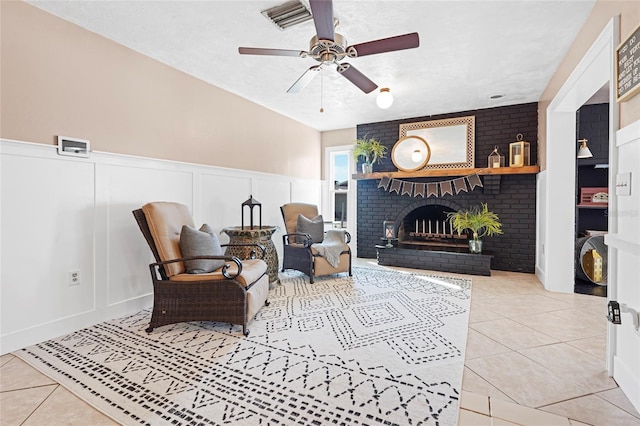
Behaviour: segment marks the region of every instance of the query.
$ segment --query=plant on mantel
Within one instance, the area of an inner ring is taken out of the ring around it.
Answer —
[[[498,215],[488,209],[487,203],[481,203],[480,206],[473,206],[470,208],[448,213],[447,218],[458,233],[469,229],[472,233],[472,238],[469,242],[469,248],[471,253],[481,253],[482,249],[482,243],[481,238],[485,236],[491,236],[503,233],[501,227],[501,223]]]
[[[386,156],[387,147],[383,145],[377,140],[374,138],[368,138],[366,135],[364,138],[358,139],[355,142],[353,153],[354,158],[357,162],[360,157],[364,157],[364,162],[362,168],[362,173],[371,173],[373,164],[378,162]]]

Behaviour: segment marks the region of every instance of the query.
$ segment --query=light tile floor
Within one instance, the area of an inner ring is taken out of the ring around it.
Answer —
[[[473,277],[471,306],[459,421],[459,426],[506,426],[510,425],[537,426],[576,426],[580,425],[607,426],[640,426],[640,416],[613,380],[607,376],[605,365],[606,343],[606,299],[601,297],[546,292],[534,275],[497,271],[492,271],[492,277]],[[0,425],[112,425],[116,424],[61,386],[11,354],[0,357]],[[378,266],[369,259],[356,259],[354,265]]]

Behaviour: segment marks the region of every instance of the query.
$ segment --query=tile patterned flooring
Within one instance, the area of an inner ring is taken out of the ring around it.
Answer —
[[[510,425],[537,426],[576,426],[580,425],[609,426],[640,426],[640,416],[605,369],[606,334],[606,298],[587,295],[546,292],[534,275],[497,271],[492,271],[492,277],[473,277],[471,306],[459,421],[459,426],[506,426]],[[112,425],[116,424],[61,386],[11,354],[0,357],[0,425]],[[356,259],[354,265],[379,267],[369,259]]]

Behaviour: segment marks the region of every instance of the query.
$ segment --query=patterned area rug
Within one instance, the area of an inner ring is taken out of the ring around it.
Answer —
[[[250,326],[251,334],[247,339],[241,336],[241,327],[212,322],[184,323],[157,328],[149,335],[144,331],[150,318],[149,309],[127,317],[110,321],[23,349],[16,354],[121,424],[224,425],[455,425],[457,421],[467,330],[471,282],[467,279],[425,275],[357,267],[352,278],[345,276],[321,277],[311,286],[305,276],[292,272],[270,293],[270,306],[263,308]]]

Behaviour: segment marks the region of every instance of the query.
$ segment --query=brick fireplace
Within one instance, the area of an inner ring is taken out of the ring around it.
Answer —
[[[451,232],[448,222],[443,223],[447,212],[485,203],[501,218],[504,235],[483,238],[484,244],[483,254],[491,255],[491,269],[532,273],[535,269],[536,223],[536,174],[523,175],[495,175],[481,176],[483,186],[453,195],[426,198],[403,195],[378,188],[378,180],[359,180],[357,193],[358,257],[377,258],[376,246],[382,243],[384,220],[393,221],[401,249],[442,250],[449,252],[467,252],[465,240],[457,237],[455,232]],[[475,115],[475,167],[486,167],[488,157],[495,145],[499,145],[501,154],[508,154],[508,145],[516,140],[516,135],[522,132],[525,140],[531,142],[532,164],[537,157],[537,103],[525,104],[434,116],[357,125],[357,137],[373,137],[379,140],[391,150],[398,137],[398,131],[400,123],[434,120],[471,115]],[[383,172],[397,170],[388,155],[381,164],[375,164],[375,171]],[[440,182],[450,177],[424,178],[407,178],[402,180],[418,183]],[[460,259],[452,255],[446,255],[450,262],[461,263]],[[411,253],[402,251],[402,258],[410,257]],[[429,234],[443,234],[434,237]]]

